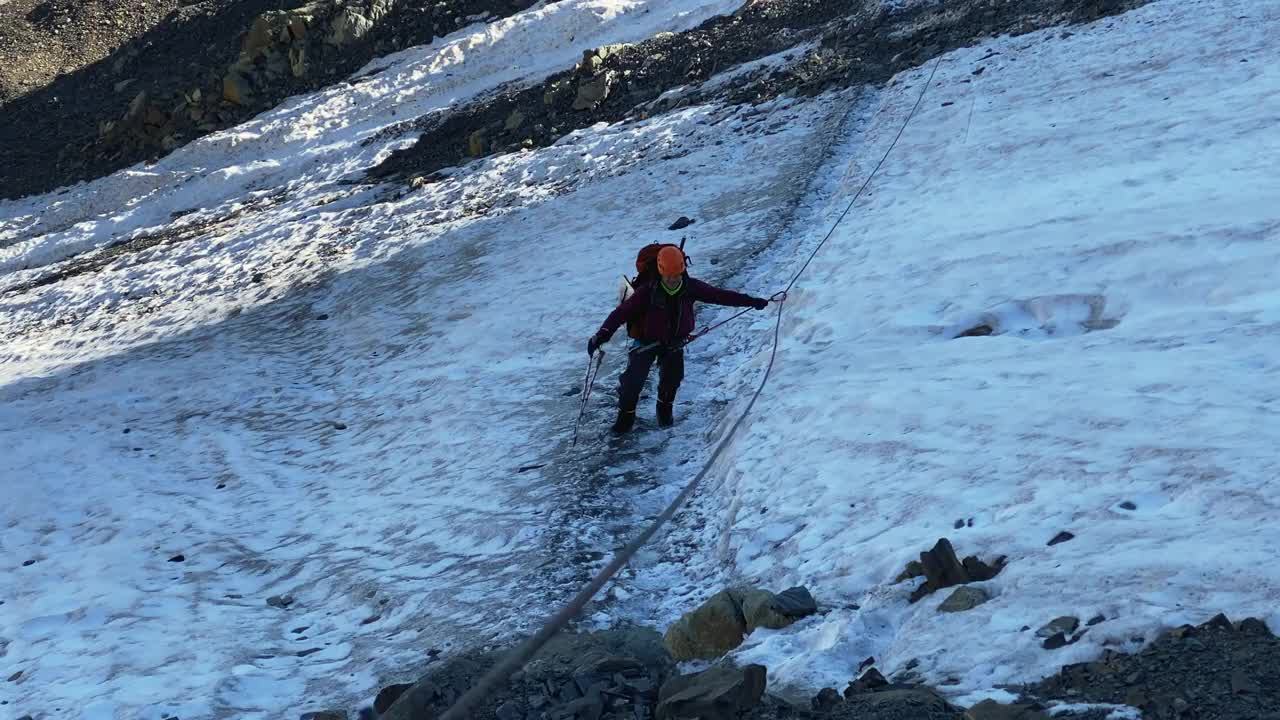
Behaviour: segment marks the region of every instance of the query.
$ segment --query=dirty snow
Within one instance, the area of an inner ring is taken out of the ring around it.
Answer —
[[[64,194],[0,204],[0,558],[0,676],[17,715],[95,718],[264,718],[348,705],[422,669],[426,654],[525,630],[569,591],[566,547],[598,563],[691,477],[761,376],[773,317],[755,313],[692,346],[674,434],[653,432],[642,408],[641,433],[619,445],[602,438],[620,343],[613,343],[579,451],[567,452],[588,335],[602,318],[639,241],[666,236],[670,220],[687,214],[694,274],[759,295],[779,290],[828,229],[901,126],[931,67],[905,72],[889,88],[737,109],[699,106],[637,125],[589,127],[543,150],[485,160],[421,190],[345,184],[409,137],[359,144],[397,121],[566,66],[586,47],[688,26],[731,5],[567,1],[458,34],[370,65],[389,68],[361,83],[308,96],[170,156]],[[998,40],[949,54],[894,154],[790,295],[776,371],[747,427],[694,503],[590,613],[594,624],[632,618],[663,625],[729,581],[810,586],[826,612],[786,630],[756,633],[735,657],[768,665],[773,683],[841,687],[868,655],[890,676],[909,662],[963,703],[1000,695],[995,685],[1028,680],[1213,613],[1260,616],[1279,628],[1280,579],[1267,551],[1277,541],[1275,384],[1280,214],[1272,200],[1280,102],[1275,3],[1168,1],[1089,26]],[[960,615],[935,612],[946,591],[911,605],[894,575],[942,536],[964,554],[1010,557],[986,604]],[[4,294],[116,239],[149,235],[164,241],[46,287]],[[1107,617],[1072,647],[1041,650],[1032,630],[1063,614]],[[622,514],[604,528],[582,496],[601,489]],[[950,339],[981,323],[993,336]],[[1060,529],[1077,538],[1047,548]]]
[[[749,251],[763,247],[818,164],[848,100],[817,103],[776,102],[756,108],[697,107],[639,124],[581,130],[547,149],[485,160],[423,189],[337,184],[340,169],[323,159],[291,185],[256,191],[256,178],[109,207],[107,197],[131,197],[137,178],[131,171],[95,183],[95,197],[65,196],[165,241],[113,259],[101,269],[0,298],[0,469],[4,499],[0,506],[0,635],[7,694],[21,715],[132,718],[273,718],[368,700],[386,683],[414,678],[429,656],[523,631],[570,592],[577,568],[615,545],[633,523],[599,529],[571,479],[592,480],[603,428],[594,416],[580,453],[565,453],[587,335],[611,307],[612,285],[631,262],[637,238],[660,237],[681,213],[699,218],[692,247],[706,278],[725,277]],[[54,233],[69,208],[53,203],[45,216],[4,216],[7,229],[41,227],[53,234],[19,238],[11,256],[38,265],[76,245],[71,236],[98,242],[101,219]],[[294,161],[295,143],[283,139],[217,158],[234,175],[246,161],[283,166]],[[59,267],[4,274],[9,289]],[[286,125],[294,110],[285,108],[256,122]],[[194,202],[207,208],[172,220],[166,214]],[[681,7],[650,5],[666,24]],[[739,171],[753,157],[769,167],[749,176]],[[359,136],[335,129],[332,143],[355,142]],[[333,151],[339,163],[369,164]]]
[[[702,585],[694,596],[647,610],[661,624],[718,588],[712,581],[755,580],[775,590],[806,583],[830,611],[789,629],[752,635],[736,659],[766,664],[777,683],[842,687],[862,659],[873,656],[888,676],[918,658],[923,677],[969,703],[990,695],[996,685],[1034,679],[1097,656],[1104,646],[1133,651],[1167,627],[1204,621],[1216,613],[1260,616],[1279,629],[1280,574],[1269,557],[1280,536],[1277,470],[1280,303],[1272,275],[1280,260],[1280,207],[1275,202],[1274,160],[1280,156],[1280,41],[1269,30],[1280,18],[1276,3],[1164,2],[1063,35],[1060,29],[982,44],[945,56],[921,108],[886,165],[790,295],[778,365],[731,462],[699,505],[706,531],[677,530],[682,542],[704,548],[705,564],[697,569],[654,561],[633,583],[632,596],[654,598],[665,586]],[[899,129],[930,67],[901,75],[827,172],[837,184],[825,209],[792,227],[797,246],[777,245],[760,276],[780,285],[826,231]],[[984,586],[995,597],[971,612],[942,615],[935,610],[950,590],[909,605],[916,582],[892,583],[905,564],[946,536],[962,555],[1009,556],[1009,568]],[[1059,615],[1108,618],[1071,647],[1042,650],[1033,630]],[[738,375],[720,380],[744,399],[756,380]],[[951,339],[980,323],[992,326],[993,336]],[[1046,543],[1064,529],[1076,539],[1050,548]]]

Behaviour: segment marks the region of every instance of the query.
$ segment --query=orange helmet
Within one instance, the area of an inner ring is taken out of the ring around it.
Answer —
[[[684,253],[678,247],[668,245],[664,247],[659,251],[657,259],[658,270],[660,275],[667,276],[680,275],[684,273],[686,268],[685,264]]]

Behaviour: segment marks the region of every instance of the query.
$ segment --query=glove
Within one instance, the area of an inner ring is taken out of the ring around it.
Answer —
[[[751,307],[757,310],[762,310],[766,308],[769,304],[769,300],[762,298],[753,298],[752,301]]]
[[[600,343],[599,339],[597,335],[594,335],[589,338],[587,346],[589,356],[594,356],[594,355],[599,347]]]

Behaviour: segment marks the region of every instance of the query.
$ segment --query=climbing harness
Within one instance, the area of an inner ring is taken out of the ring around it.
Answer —
[[[780,295],[770,356],[760,383],[736,421],[723,436],[702,468],[659,516],[639,535],[614,556],[613,560],[604,568],[566,605],[546,621],[537,633],[507,655],[441,716],[440,720],[464,720],[481,700],[491,696],[498,684],[504,682],[574,618],[606,583],[665,525],[692,494],[729,444],[761,395],[770,377],[780,342],[781,319],[786,296],[862,195],[885,162],[919,108],[943,58],[939,56],[916,102],[889,147],[822,240],[818,244]]]

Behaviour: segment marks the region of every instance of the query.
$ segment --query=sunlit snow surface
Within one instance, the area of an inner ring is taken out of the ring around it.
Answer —
[[[1095,659],[1104,645],[1131,651],[1169,625],[1204,621],[1216,613],[1260,616],[1280,628],[1280,576],[1270,550],[1280,538],[1277,471],[1280,300],[1274,277],[1280,258],[1280,214],[1274,168],[1280,156],[1280,70],[1276,3],[1164,2],[1094,25],[989,42],[945,56],[920,110],[878,176],[802,278],[787,305],[782,352],[753,420],[680,542],[701,548],[727,579],[746,578],[776,589],[805,583],[832,611],[788,630],[753,634],[736,659],[767,664],[772,682],[843,687],[868,656],[888,675],[917,658],[924,677],[969,702],[997,684],[1037,679],[1069,663]],[[827,229],[900,128],[930,66],[903,75],[826,174],[836,186],[824,211],[794,227],[794,242],[764,259],[760,282],[782,283]],[[935,610],[950,590],[907,604],[918,581],[892,584],[907,562],[945,536],[962,555],[1009,556],[1009,568],[984,586],[995,598],[971,612],[942,615]],[[649,611],[659,624],[716,589],[713,571],[654,565],[631,596],[642,606],[667,586],[693,581],[694,595]],[[1071,647],[1045,651],[1033,631],[1061,614],[1088,618],[1107,617]],[[984,323],[995,335],[951,339]],[[1065,529],[1077,538],[1049,548],[1048,541]]]
[[[779,290],[826,232],[900,128],[933,65],[906,72],[888,88],[743,108],[695,107],[639,124],[581,130],[548,149],[480,161],[423,190],[344,184],[411,136],[359,143],[400,120],[574,62],[582,48],[690,26],[731,4],[562,2],[373,63],[390,68],[361,83],[310,95],[163,159],[64,194],[0,204],[0,520],[0,674],[8,707],[40,717],[265,718],[348,704],[420,669],[428,653],[527,629],[692,476],[760,378],[773,316],[757,312],[691,346],[675,434],[654,430],[646,400],[639,434],[620,443],[603,437],[622,348],[614,341],[577,450],[568,449],[586,347],[639,243],[688,235],[693,274],[759,295]],[[1277,626],[1275,400],[1280,205],[1274,202],[1280,92],[1275,3],[1167,1],[1093,25],[994,41],[948,54],[896,150],[790,295],[775,374],[746,427],[693,505],[590,614],[592,624],[632,618],[662,626],[729,581],[808,585],[828,612],[784,631],[756,633],[737,657],[768,664],[772,683],[844,686],[868,655],[888,674],[917,657],[920,671],[967,702],[1006,682],[1034,679],[1179,622],[1255,614]],[[891,584],[903,565],[944,536],[964,555],[1009,556],[988,603],[963,614],[937,614],[945,592],[908,605],[913,583]],[[140,235],[163,240],[96,270],[28,291],[13,292],[114,241]],[[1074,646],[1046,652],[1029,631],[1059,615],[1107,616]],[[698,220],[679,234],[664,229],[681,214]],[[994,336],[951,339],[982,323]],[[1077,538],[1048,548],[1061,529]]]

